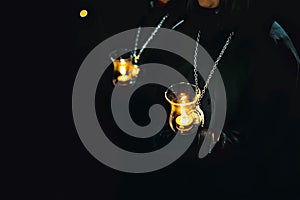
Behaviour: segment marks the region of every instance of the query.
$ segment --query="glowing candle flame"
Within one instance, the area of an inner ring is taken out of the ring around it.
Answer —
[[[122,75],[125,75],[127,70],[126,69],[126,61],[123,59],[121,59],[120,62],[120,66],[119,70]]]
[[[181,126],[185,126],[190,125],[193,121],[193,117],[188,115],[186,112],[186,108],[187,109],[184,105],[182,106],[180,106],[180,111],[179,111],[181,115],[176,118],[176,120],[175,120],[177,124]],[[185,93],[181,93],[179,99],[180,99],[180,103],[184,104],[185,103],[187,102],[188,98],[186,94]]]
[[[130,77],[127,75],[122,75],[117,77],[118,81],[125,82],[130,80]]]
[[[184,107],[181,107],[181,115],[176,118],[176,123],[181,126],[185,126],[190,125],[193,121],[193,117],[187,114]]]

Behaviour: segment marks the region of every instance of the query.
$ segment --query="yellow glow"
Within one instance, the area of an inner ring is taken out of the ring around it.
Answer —
[[[192,124],[193,120],[194,119],[190,116],[186,116],[180,115],[182,116],[178,116],[175,121],[176,121],[177,124],[181,126],[187,126],[191,124]]]
[[[80,11],[80,16],[82,17],[86,17],[88,13],[87,10],[84,9]]]
[[[184,106],[180,106],[180,109],[178,110],[181,115],[176,118],[176,120],[175,120],[177,124],[181,126],[185,126],[190,125],[193,121],[193,117],[188,115],[186,112],[186,109],[188,109]],[[185,103],[188,101],[188,98],[186,94],[184,93],[180,93],[179,98],[180,103],[184,104]]]
[[[127,71],[127,64],[125,59],[120,59],[119,72],[123,75],[125,75]]]
[[[137,76],[138,75],[140,70],[138,66],[133,66],[133,68],[131,72],[132,77],[133,76]]]
[[[176,120],[175,120],[178,125],[185,126],[190,125],[193,121],[193,117],[187,114],[185,108],[183,107],[180,108],[181,112],[181,115],[176,118]]]
[[[130,76],[126,75],[122,75],[117,77],[118,81],[123,82],[129,81],[130,80]]]
[[[180,103],[186,103],[188,98],[186,94],[184,93],[180,93]]]
[[[120,64],[122,65],[126,65],[126,63],[125,59],[120,59]]]
[[[124,75],[125,75],[127,70],[126,71],[126,66],[124,65],[120,65],[120,68],[119,69],[121,74]]]
[[[139,62],[138,61],[140,56],[136,56],[135,54],[134,59],[135,63]]]

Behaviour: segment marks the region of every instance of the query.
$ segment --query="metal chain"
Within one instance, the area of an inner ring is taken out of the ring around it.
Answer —
[[[195,46],[194,59],[194,76],[196,88],[196,92],[197,96],[199,95],[201,91],[200,90],[198,84],[198,79],[197,68],[197,64],[198,48],[199,43],[201,32],[199,29],[198,33]],[[199,99],[198,100],[199,102]]]
[[[141,27],[138,27],[137,34],[135,40],[134,50],[133,55],[136,56],[137,49],[139,37],[141,29]]]
[[[196,92],[199,97],[197,101],[197,105],[199,105],[201,100],[203,97],[209,84],[210,80],[212,77],[224,53],[232,38],[234,34],[234,32],[231,32],[219,55],[213,66],[212,70],[211,70],[209,75],[206,81],[205,85],[202,90],[201,92],[198,85],[197,62],[198,46],[198,44],[200,37],[200,30],[198,33],[197,40],[195,48],[194,61],[194,75],[196,88]]]
[[[198,83],[197,64],[198,49],[201,32],[199,29],[196,41],[194,56],[194,76],[196,88],[196,92],[199,97],[197,101],[197,105],[199,105],[201,100],[203,97],[205,93],[209,83],[216,69],[218,64],[222,57],[234,34],[234,32],[231,32],[219,55],[213,66],[213,67],[206,81],[205,85],[202,90],[202,92],[199,88]],[[139,59],[140,56],[149,43],[153,38],[164,22],[168,16],[168,14],[166,14],[159,23],[155,29],[151,34],[140,50],[138,55],[136,55],[139,38],[141,29],[141,27],[138,28],[136,37],[135,42],[134,51],[134,55],[135,59]]]
[[[138,43],[141,27],[139,27],[137,33],[135,42],[134,53],[134,57],[138,59],[139,59],[139,58],[141,54],[147,46],[149,43],[153,38],[157,32],[161,27],[164,22],[168,16],[168,14],[166,14],[159,23],[155,29],[151,34],[150,36],[144,44],[140,50],[138,55],[136,55],[136,54]]]

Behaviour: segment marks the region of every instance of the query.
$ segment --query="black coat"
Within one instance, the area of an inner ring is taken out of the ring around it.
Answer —
[[[220,190],[225,190],[229,195],[238,190],[240,194],[247,193],[250,188],[260,190],[266,184],[273,184],[271,176],[265,180],[263,175],[270,169],[268,176],[274,175],[275,170],[286,170],[269,164],[273,161],[276,166],[277,161],[272,151],[280,153],[279,142],[284,141],[283,148],[289,148],[289,136],[286,132],[286,127],[295,127],[290,130],[296,132],[296,118],[290,119],[289,115],[291,102],[295,101],[296,89],[296,69],[291,54],[284,46],[276,45],[269,35],[269,31],[273,22],[273,18],[265,18],[253,17],[255,14],[253,9],[244,10],[238,14],[231,14],[223,5],[217,9],[206,9],[197,6],[187,9],[186,1],[172,1],[168,6],[154,10],[148,16],[144,17],[140,25],[155,27],[168,12],[169,16],[162,27],[176,30],[185,34],[196,40],[197,32],[201,30],[200,44],[204,47],[215,61],[230,32],[234,31],[235,35],[218,67],[221,73],[225,86],[227,98],[227,110],[226,119],[221,139],[210,154],[205,159],[199,160],[197,154],[202,141],[201,137],[195,140],[192,146],[185,155],[182,164],[184,170],[188,166],[189,172],[182,176],[190,178],[194,188],[197,184],[197,178],[207,181],[207,185],[218,186]],[[193,66],[172,54],[157,50],[145,50],[140,60],[140,64],[156,62],[172,66],[182,73],[190,82],[194,84]],[[137,95],[133,101],[139,110],[133,116],[139,117],[141,124],[143,119],[150,104],[159,103],[169,108],[164,98],[163,92],[167,89],[154,85],[141,90],[141,96]],[[156,149],[167,143],[174,136],[167,123],[165,129],[159,134],[152,138]],[[211,99],[207,93],[203,100],[202,107],[207,117],[211,117]],[[204,86],[205,77],[200,80],[200,88]],[[181,19],[185,21],[174,28]],[[220,173],[213,172],[220,167]],[[252,185],[259,180],[261,184]],[[213,182],[219,180],[218,185]],[[204,126],[207,127],[209,119]]]

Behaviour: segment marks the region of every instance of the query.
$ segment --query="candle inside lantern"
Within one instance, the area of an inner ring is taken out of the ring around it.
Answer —
[[[120,59],[119,71],[121,75],[117,77],[118,81],[125,82],[129,80],[130,80],[130,76],[126,75],[127,71],[127,64],[125,60],[126,59]]]
[[[175,120],[178,125],[181,126],[187,126],[191,124],[192,124],[193,120],[193,117],[190,115],[186,114],[185,110],[182,106],[181,109],[181,115],[175,118],[177,119]]]
[[[123,82],[129,81],[130,79],[131,78],[127,75],[122,75],[117,77],[118,81]]]
[[[134,85],[138,76],[140,70],[137,64],[134,60],[134,58],[131,52],[126,49],[118,49],[113,51],[108,55],[113,63],[113,68],[112,81],[115,86],[118,82],[120,86],[125,86]]]
[[[186,94],[185,93],[181,93],[179,97],[179,103],[183,105],[181,106],[180,107],[179,112],[181,115],[177,116],[175,122],[176,120],[176,124],[178,124],[180,126],[187,126],[191,124],[192,124],[193,120],[193,117],[192,116],[187,114],[186,109],[189,109],[184,105],[188,100],[188,98]]]
[[[119,72],[123,75],[125,75],[127,70],[126,69],[126,61],[124,59],[120,59],[120,65]]]
[[[171,85],[165,92],[165,97],[171,105],[171,110],[169,118],[169,123],[170,127],[174,132],[182,135],[186,135],[195,133],[198,129],[199,125],[199,119],[200,115],[196,107],[197,99],[195,92],[196,90],[196,86],[185,82],[175,84]]]

